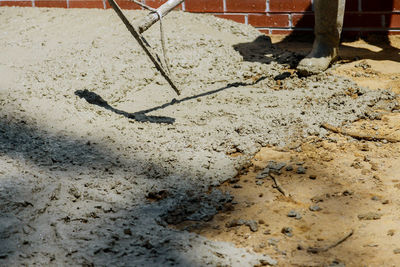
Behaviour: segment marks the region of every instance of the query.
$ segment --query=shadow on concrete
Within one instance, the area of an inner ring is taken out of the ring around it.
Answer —
[[[386,52],[376,52],[366,48],[356,48],[346,45],[341,44],[340,58],[353,60],[358,59],[366,59],[400,61],[400,50],[392,45],[389,36],[389,28],[392,23],[393,15],[391,12],[394,8],[394,0],[384,0],[372,5],[377,9],[373,12],[380,12],[384,18],[384,26],[382,20],[368,22],[362,21],[369,17],[367,17],[369,13],[363,16],[351,10],[357,10],[358,6],[358,1],[354,0],[346,0],[346,11],[344,19],[344,25],[341,39],[341,43],[362,40],[369,44],[380,48]],[[268,36],[260,36],[251,42],[234,45],[234,49],[240,53],[245,61],[254,62],[258,62],[268,64],[275,61],[281,64],[289,64],[290,68],[295,68],[301,59],[303,58],[311,51],[314,38],[313,29],[315,23],[311,4],[305,14],[300,20],[296,21],[296,25],[292,28],[293,32],[281,40],[273,44]],[[278,48],[288,50],[297,54],[289,59],[286,55],[273,49]],[[357,28],[352,28],[355,22],[361,25],[372,25],[364,30],[360,27],[361,31],[357,31]],[[391,51],[389,57],[387,51]]]
[[[87,90],[88,89],[75,91],[75,95],[86,100],[88,103],[102,107],[115,113],[140,122],[161,123],[172,124],[175,122],[175,118],[166,117],[162,116],[149,116],[145,114],[155,111],[161,110],[173,105],[207,96],[212,95],[231,88],[254,85],[266,79],[268,77],[264,77],[258,78],[255,82],[249,83],[240,82],[228,84],[228,85],[217,89],[201,93],[196,95],[185,97],[181,99],[175,99],[175,98],[171,101],[161,105],[148,109],[132,113],[130,113],[120,110],[116,109],[108,104],[102,97],[95,93]],[[280,74],[275,77],[276,80],[282,79]],[[263,37],[268,38],[270,37],[263,36]]]
[[[115,113],[119,115],[122,115],[130,119],[140,122],[160,123],[173,124],[176,120],[173,118],[161,116],[150,116],[145,114],[151,111],[146,112],[146,111],[131,113],[126,112],[115,108],[109,105],[107,101],[105,101],[102,97],[95,93],[86,89],[84,90],[79,90],[75,91],[75,95],[86,100],[88,103],[102,107]]]
[[[125,266],[167,266],[177,264],[183,266],[192,265],[199,253],[209,256],[210,261],[214,252],[229,257],[228,251],[235,248],[227,245],[220,246],[213,242],[186,232],[167,228],[160,216],[168,212],[168,205],[164,202],[175,203],[189,215],[197,210],[186,206],[199,207],[207,194],[204,189],[191,186],[182,179],[182,185],[176,185],[159,199],[145,200],[160,192],[152,194],[146,191],[146,186],[137,185],[155,178],[150,177],[138,179],[135,167],[151,165],[155,168],[163,168],[151,160],[135,157],[123,160],[105,145],[80,138],[59,134],[50,134],[46,128],[38,129],[36,125],[20,120],[0,119],[0,156],[4,165],[1,174],[8,169],[14,170],[1,176],[0,201],[0,266],[27,265],[38,265]],[[132,188],[116,194],[112,190],[114,172],[125,172],[129,179],[120,182],[129,184]],[[88,101],[108,106],[96,96],[88,94],[97,99]],[[180,188],[186,188],[196,193],[192,196]],[[101,193],[102,196],[93,197],[93,192]],[[218,261],[213,261],[213,265],[222,265]],[[122,198],[114,197],[122,194]]]
[[[239,52],[245,61],[254,62],[259,62],[265,64],[269,64],[273,62],[276,62],[280,64],[286,64],[293,68],[297,66],[298,62],[303,56],[286,52],[278,47],[276,44],[272,44],[272,39],[268,36],[260,35],[252,42],[244,43],[240,43],[233,46],[234,49]]]

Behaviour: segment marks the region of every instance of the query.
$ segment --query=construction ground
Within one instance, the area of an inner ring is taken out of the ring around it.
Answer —
[[[173,12],[163,20],[167,54],[173,76],[183,95],[177,96],[157,71],[112,10],[11,8],[2,7],[0,14],[0,266],[49,266],[72,265],[95,266],[260,266],[398,266],[400,261],[400,112],[400,37],[373,37],[342,43],[339,60],[325,73],[308,77],[298,77],[295,65],[311,49],[312,39],[262,35],[252,27],[205,15]],[[160,51],[159,27],[152,27],[144,36]],[[128,17],[134,20],[146,14],[139,11],[127,11]]]

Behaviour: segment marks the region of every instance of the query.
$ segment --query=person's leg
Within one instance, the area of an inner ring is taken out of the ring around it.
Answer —
[[[300,61],[300,62],[297,68],[301,75],[309,75],[321,72],[327,69],[332,61],[337,57],[341,31],[342,31],[345,4],[345,0],[314,0],[315,20],[315,38],[312,51],[307,57]]]

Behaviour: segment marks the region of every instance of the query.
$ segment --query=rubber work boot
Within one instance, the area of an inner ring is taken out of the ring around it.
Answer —
[[[298,64],[297,69],[301,75],[310,75],[319,73],[327,69],[331,63],[338,57],[338,49],[343,23],[345,4],[345,0],[314,0],[315,20],[315,38],[312,51]]]

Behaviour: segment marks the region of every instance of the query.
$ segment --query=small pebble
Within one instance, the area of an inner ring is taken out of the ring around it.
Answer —
[[[346,267],[346,265],[338,260],[334,260],[328,267]]]
[[[364,247],[377,247],[380,245],[376,244],[366,244],[368,245],[364,245]]]
[[[314,174],[312,174],[308,177],[312,180],[314,180],[318,177]]]
[[[368,144],[363,144],[361,148],[362,151],[369,151],[370,150]],[[369,156],[364,156],[364,161],[369,161]]]
[[[269,161],[267,167],[260,173],[265,173],[267,174],[272,173],[280,175],[282,173],[281,170],[282,168],[286,166],[286,163],[282,162]]]
[[[343,191],[342,195],[345,196],[353,195],[353,192],[348,190],[344,190],[346,191]]]
[[[257,222],[253,220],[248,220],[250,221],[246,221],[245,224],[246,225],[249,227],[252,232],[257,232],[258,230],[258,226]]]
[[[244,220],[240,219],[235,219],[229,222],[227,222],[225,226],[229,228],[243,225],[244,224]]]
[[[394,249],[393,252],[395,254],[400,254],[400,248],[396,248],[398,249]]]
[[[395,230],[394,229],[390,229],[389,231],[388,229],[387,235],[390,236],[394,236],[395,232]]]
[[[257,182],[256,180],[256,185],[261,186],[264,182],[265,181],[259,180]]]
[[[317,205],[313,205],[309,207],[309,210],[314,212],[315,211],[319,211],[322,209]]]
[[[274,161],[270,161],[267,166],[267,168],[269,168],[271,170],[275,170],[279,171],[280,170],[287,165],[285,164],[287,163],[282,162],[278,163]]]
[[[257,232],[258,230],[258,224],[256,221],[252,220],[251,220],[236,219],[229,222],[227,222],[225,226],[228,228],[244,225],[248,226],[252,232]]]
[[[289,217],[290,217],[294,218],[298,220],[302,218],[302,216],[297,212],[293,210],[292,210],[286,215]]]
[[[261,172],[261,174],[266,175],[268,175],[270,173],[270,169],[271,168],[268,167],[264,168]]]
[[[285,234],[286,236],[291,237],[293,236],[293,229],[290,227],[283,227],[281,231],[281,233]]]
[[[287,255],[286,251],[282,251],[277,248],[275,248],[275,251],[280,254],[286,256]]]
[[[371,170],[376,171],[378,170],[378,164],[373,162],[370,162],[371,168]]]
[[[369,213],[360,214],[358,215],[358,219],[361,220],[377,220],[381,218],[382,216],[383,215],[375,212],[367,212]]]
[[[128,235],[132,235],[132,233],[130,229],[128,228],[127,228],[123,230],[124,234]]]
[[[305,174],[306,173],[306,169],[302,166],[299,166],[297,169],[297,174]]]
[[[315,203],[322,202],[324,202],[324,197],[322,196],[315,196],[311,198],[311,201]]]
[[[256,179],[263,179],[267,177],[268,175],[268,173],[264,173],[263,172],[259,173],[256,177]]]
[[[297,213],[296,211],[292,210],[288,212],[290,213],[287,214],[288,217],[296,217]]]
[[[288,165],[285,169],[287,170],[285,171],[293,171],[293,169],[294,169],[292,165]]]
[[[268,245],[272,246],[276,246],[279,241],[280,240],[278,240],[274,238],[270,238],[267,240],[268,244]]]

